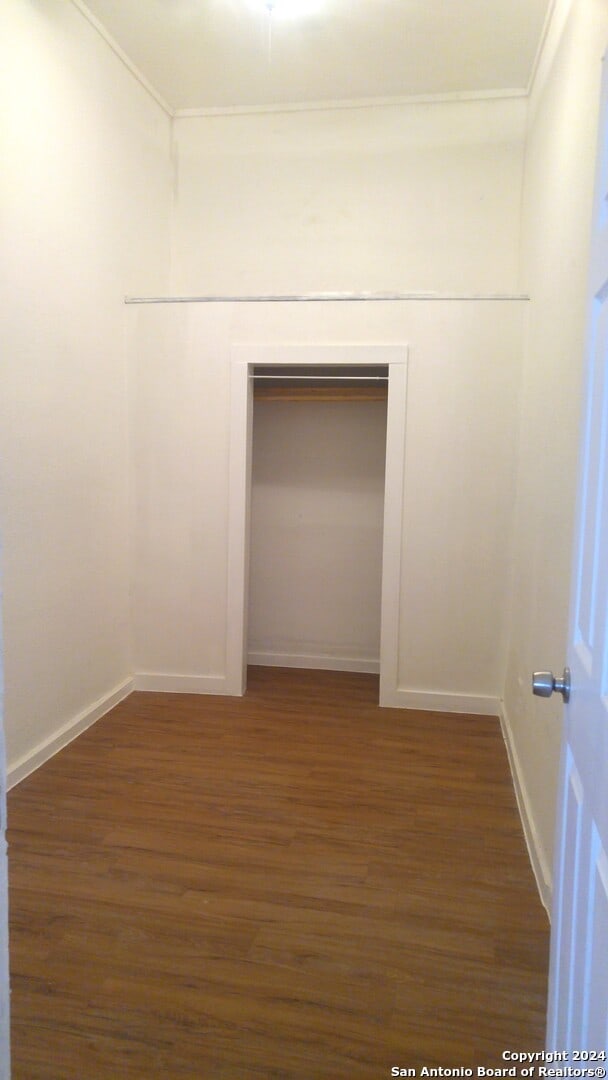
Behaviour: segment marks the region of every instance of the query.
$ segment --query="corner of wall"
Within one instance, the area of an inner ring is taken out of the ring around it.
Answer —
[[[517,803],[526,843],[540,898],[550,919],[551,913],[553,882],[552,871],[537,828],[532,807],[532,802],[527,789],[523,772],[518,755],[507,708],[503,700],[500,709],[500,724],[507,751]]]
[[[103,40],[151,97],[163,110],[171,118],[174,114],[172,108],[159,92],[146,78],[109,32],[90,10],[84,0],[71,0],[73,5],[97,32]]]
[[[558,47],[563,34],[565,25],[575,0],[551,0],[528,88],[528,124],[533,120],[538,103],[551,70]]]
[[[134,688],[133,678],[128,677],[108,694],[92,703],[57,729],[25,754],[7,767],[7,786],[9,790],[23,780],[105,715],[128,696]]]
[[[168,215],[168,252],[166,278],[167,293],[171,294],[173,290],[175,257],[175,247],[176,217],[179,192],[180,169],[179,146],[177,131],[176,115],[172,114],[170,121],[170,136],[169,140],[170,156],[170,183]]]

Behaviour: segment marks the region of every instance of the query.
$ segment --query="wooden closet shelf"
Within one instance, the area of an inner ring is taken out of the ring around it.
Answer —
[[[254,384],[254,400],[303,402],[308,401],[337,402],[354,402],[387,401],[387,385],[377,385],[309,386],[274,386]]]

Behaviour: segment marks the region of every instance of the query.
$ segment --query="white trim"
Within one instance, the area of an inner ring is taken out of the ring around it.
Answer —
[[[253,392],[247,360],[232,360],[230,371],[230,399],[228,525],[226,601],[227,618],[226,637],[226,679],[229,693],[239,697],[244,693],[246,685],[248,608],[249,596],[249,549],[252,457]]]
[[[234,343],[231,350],[230,470],[227,608],[229,613],[226,646],[227,681],[233,694],[243,693],[246,684],[247,626],[249,535],[249,503],[251,482],[252,428],[252,393],[250,371],[255,365],[349,365],[388,365],[387,462],[385,473],[385,532],[383,562],[380,668],[381,676],[380,701],[394,692],[397,677],[401,546],[406,409],[406,392],[407,344],[358,343],[350,344],[262,344]],[[396,535],[386,538],[387,522],[390,529],[395,523]]]
[[[449,93],[393,96],[296,102],[269,104],[195,107],[191,108],[176,108],[173,114],[175,119],[208,118],[248,115],[355,109],[382,108],[397,108],[405,106],[447,104],[494,100],[503,100],[525,98],[527,94],[526,88],[508,88],[503,90],[447,92]]]
[[[226,602],[227,617],[226,636],[226,671],[232,695],[243,696],[246,686],[246,668],[248,613],[249,524],[251,473],[252,390],[247,361],[234,359],[234,348],[230,371],[229,478]]]
[[[333,343],[303,344],[287,342],[280,344],[234,343],[231,351],[233,363],[244,365],[270,365],[277,364],[282,367],[311,364],[316,366],[325,365],[335,366],[346,365],[350,367],[361,365],[370,366],[376,365],[405,364],[407,355],[407,345],[399,343],[395,344],[361,343]]]
[[[378,659],[343,657],[327,655],[298,654],[250,651],[248,655],[248,663],[253,666],[262,666],[321,670],[325,670],[379,674],[380,670],[380,663]]]
[[[379,703],[383,706],[389,705],[398,688],[402,561],[403,541],[404,495],[407,408],[407,349],[403,349],[405,362],[389,364],[386,442],[381,595],[380,674]]]
[[[533,120],[547,79],[550,73],[556,53],[559,48],[566,23],[572,9],[573,0],[552,0],[547,16],[540,45],[533,69],[528,89],[528,130]]]
[[[134,689],[133,679],[130,677],[116,687],[111,692],[90,705],[21,757],[8,768],[7,777],[9,790],[37,769],[128,696]]]
[[[227,687],[227,679],[223,676],[194,676],[158,673],[140,672],[133,676],[134,690],[162,693],[171,693],[211,695],[222,695],[233,694]]]
[[[104,26],[89,9],[83,0],[71,0],[72,3],[100,36],[137,81],[162,109],[171,120],[175,116],[174,111],[162,96],[137,67]]]
[[[543,26],[533,62],[525,96],[529,98],[532,92],[540,65],[543,56],[556,7],[556,0],[549,0],[549,2],[544,21]]]
[[[246,115],[270,115],[284,113],[383,108],[398,108],[407,106],[455,104],[469,102],[497,101],[529,98],[535,80],[546,41],[556,0],[552,0],[533,64],[528,86],[480,91],[456,91],[433,94],[382,96],[377,97],[246,105],[204,106],[185,108],[173,108],[163,96],[135,64],[103,24],[90,10],[84,0],[71,0],[73,5],[95,30],[143,88],[163,110],[168,118],[178,120],[198,118],[216,118]]]
[[[541,901],[551,920],[553,883],[552,874],[534,820],[531,800],[528,793],[512,733],[512,729],[503,701],[499,710],[501,728],[506,747],[520,817],[530,860]]]
[[[426,711],[499,717],[501,701],[498,697],[454,692],[447,693],[415,689],[398,688],[391,692],[386,692],[385,699],[381,702],[382,706],[420,711]]]

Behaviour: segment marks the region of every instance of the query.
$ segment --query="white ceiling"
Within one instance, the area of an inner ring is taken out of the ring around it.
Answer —
[[[262,0],[77,0],[79,8],[85,6],[172,110],[238,107],[242,108],[364,99],[519,91],[528,88],[552,0],[276,0],[271,20]],[[273,32],[269,49],[269,21]]]

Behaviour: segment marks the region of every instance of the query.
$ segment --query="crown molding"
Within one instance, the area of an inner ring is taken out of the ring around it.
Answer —
[[[566,21],[572,8],[572,0],[550,0],[542,32],[527,89],[527,96],[532,107],[538,98],[552,64],[554,56],[559,45]]]
[[[362,98],[246,105],[206,106],[187,108],[173,108],[150,81],[143,74],[104,26],[90,10],[84,0],[71,0],[72,4],[95,30],[142,87],[170,119],[204,118],[323,111],[381,108],[397,108],[405,106],[464,103],[521,99],[529,99],[545,65],[543,61],[555,29],[555,23],[560,23],[555,10],[570,6],[570,0],[551,0],[536,53],[529,81],[527,87],[476,91],[455,91],[445,93]]]
[[[463,102],[489,101],[523,99],[527,98],[527,91],[524,87],[502,90],[455,92],[440,94],[408,95],[388,97],[380,97],[269,104],[200,107],[174,110],[173,115],[175,119],[206,118],[229,116],[339,110],[380,108],[396,108],[405,106],[435,104],[455,104]]]
[[[117,57],[146,91],[161,108],[169,118],[173,119],[174,111],[158,91],[146,78],[107,30],[93,14],[83,0],[71,0],[73,5],[103,39]]]
[[[545,17],[541,34],[537,47],[530,74],[527,86],[527,96],[530,96],[535,82],[543,53],[546,45],[547,39],[555,10],[556,0],[550,0]]]

